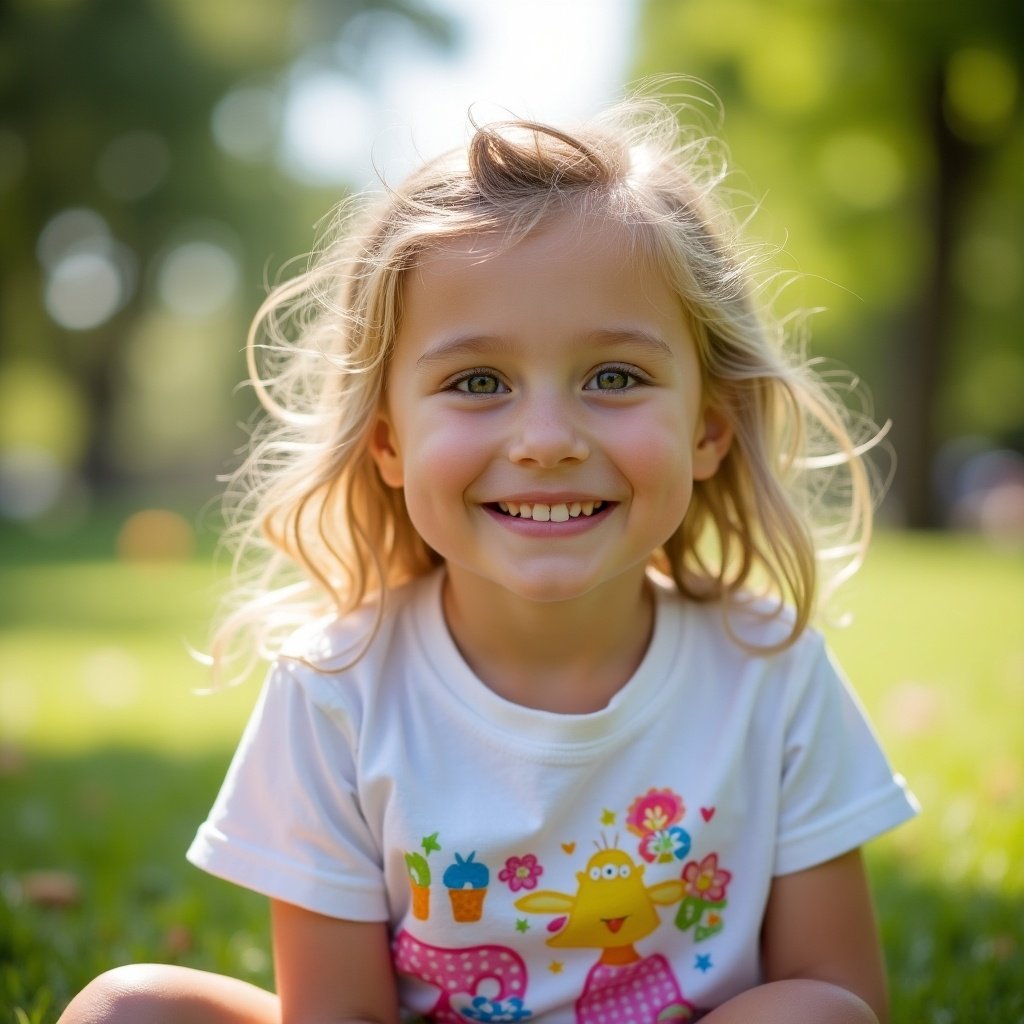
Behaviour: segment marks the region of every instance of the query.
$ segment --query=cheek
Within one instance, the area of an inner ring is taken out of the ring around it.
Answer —
[[[691,434],[681,416],[668,412],[660,417],[639,417],[635,420],[623,418],[610,435],[609,445],[615,459],[627,478],[632,481],[636,489],[666,499],[675,493],[687,499],[692,489],[692,441]]]
[[[473,429],[472,425],[447,422],[439,423],[422,422],[409,424],[404,453],[406,499],[411,509],[450,503],[455,492],[461,492],[472,482],[485,462],[487,448],[481,431]]]
[[[486,462],[478,436],[469,428],[426,429],[422,423],[420,429],[409,435],[404,453],[404,500],[410,520],[417,533],[435,551],[446,560],[456,559],[465,541],[466,509],[471,500],[473,484]]]

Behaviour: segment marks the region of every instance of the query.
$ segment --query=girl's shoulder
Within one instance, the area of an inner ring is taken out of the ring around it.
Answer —
[[[382,660],[406,648],[405,639],[412,630],[418,607],[435,600],[438,582],[434,572],[371,599],[344,615],[329,614],[298,627],[285,641],[275,661],[275,669],[296,678],[306,686],[336,688],[338,680],[345,679],[350,686],[362,678],[379,672]]]
[[[826,645],[823,634],[813,626],[806,627],[794,639],[792,635],[796,614],[793,609],[772,599],[745,592],[724,600],[700,601],[685,597],[671,584],[656,578],[655,582],[661,616],[675,620],[672,627],[684,631],[690,643],[690,649],[698,648],[711,657],[717,656],[730,660],[754,657],[773,663],[792,667],[793,663],[820,657]]]
[[[848,683],[821,630],[809,625],[793,639],[792,630],[795,613],[787,607],[751,595],[732,602],[698,602],[683,597],[673,590],[661,602],[666,626],[678,633],[677,668],[687,676],[715,683],[707,688],[725,702],[751,700],[751,707],[768,705],[788,715],[801,706],[847,689]]]

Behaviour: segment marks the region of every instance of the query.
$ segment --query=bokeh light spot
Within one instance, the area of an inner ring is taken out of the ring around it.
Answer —
[[[741,68],[746,92],[763,109],[786,115],[804,114],[815,109],[823,103],[828,93],[830,56],[824,35],[813,26],[794,20],[773,19],[769,23],[769,38],[751,48]]]
[[[882,708],[883,719],[889,732],[898,736],[916,736],[934,731],[939,720],[942,709],[940,694],[934,686],[914,681],[905,681],[896,686],[887,696]]]
[[[987,141],[997,136],[1012,116],[1016,101],[1018,86],[1017,73],[1012,63],[1004,56],[996,51],[975,47],[968,47],[955,52],[948,62],[946,81],[946,111],[948,120],[953,130],[970,141]]]
[[[184,317],[199,318],[211,315],[225,306],[234,296],[238,287],[240,274],[236,260],[224,247],[208,241],[196,240],[179,245],[165,256],[158,275],[158,289],[162,300],[174,312]]]
[[[112,646],[93,649],[85,657],[82,664],[82,681],[89,696],[99,706],[113,710],[129,706],[137,701],[141,692],[142,670],[139,659],[123,648]]]
[[[0,676],[0,730],[7,737],[28,732],[35,724],[39,714],[40,706],[37,687],[31,678],[15,675]]]
[[[844,132],[833,135],[823,146],[820,158],[821,172],[827,184],[835,194],[849,204],[862,209],[877,209],[889,205],[899,196],[905,181],[904,169],[899,157],[892,146],[874,134],[863,132]]]
[[[80,458],[87,440],[88,412],[78,384],[63,374],[60,368],[32,360],[10,360],[0,367],[0,450],[15,448],[43,448],[63,465],[70,466]]]
[[[211,129],[216,142],[228,153],[242,160],[258,160],[268,157],[274,151],[281,114],[281,103],[279,98],[271,89],[255,86],[244,86],[227,93],[215,106],[211,119]]]
[[[256,938],[247,932],[240,931],[232,935],[228,944],[230,954],[235,960],[245,974],[255,974],[267,969],[269,965],[269,959],[263,946]]]
[[[62,259],[53,270],[45,289],[45,305],[48,313],[59,325],[70,330],[90,330],[103,324],[121,308],[127,298],[127,284],[118,266],[109,254],[99,251],[89,251],[71,254]]]
[[[0,516],[16,520],[32,520],[48,512],[59,500],[65,479],[65,472],[52,454],[38,447],[23,446],[8,448],[0,451]]]
[[[87,208],[72,208],[55,215],[41,231],[36,248],[39,263],[48,271],[43,300],[48,313],[60,326],[72,330],[87,330],[100,326],[124,306],[134,288],[135,264],[133,253],[113,239],[106,221],[94,211]]]
[[[336,184],[356,175],[363,159],[362,149],[355,141],[374,136],[380,127],[372,124],[366,96],[352,81],[335,72],[300,69],[291,82],[285,109],[282,144],[284,169],[299,182],[312,185]]]
[[[117,551],[120,558],[129,562],[170,562],[187,560],[195,551],[195,534],[193,528],[181,515],[166,509],[147,509],[131,514],[122,526],[117,536]]]
[[[49,220],[40,233],[36,250],[40,265],[52,272],[69,253],[81,249],[94,250],[109,242],[111,235],[106,220],[93,210],[82,207],[62,211]]]

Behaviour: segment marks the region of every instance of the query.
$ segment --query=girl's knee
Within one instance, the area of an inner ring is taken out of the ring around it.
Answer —
[[[139,1024],[160,1024],[180,1019],[174,1007],[184,995],[175,979],[175,970],[164,965],[146,964],[135,964],[115,968],[97,977],[73,999],[57,1024]]]
[[[140,964],[116,968],[98,977],[71,1002],[57,1024],[181,1024],[184,1020],[191,1024],[280,1024],[279,1005],[276,996],[240,980],[180,966]]]

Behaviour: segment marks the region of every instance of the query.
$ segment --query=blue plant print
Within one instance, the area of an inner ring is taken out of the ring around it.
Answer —
[[[517,1022],[526,1020],[532,1017],[532,1011],[524,1008],[523,1002],[520,998],[514,997],[504,1001],[488,999],[482,996],[476,996],[469,1007],[463,1007],[459,1013],[468,1020],[484,1022]]]

